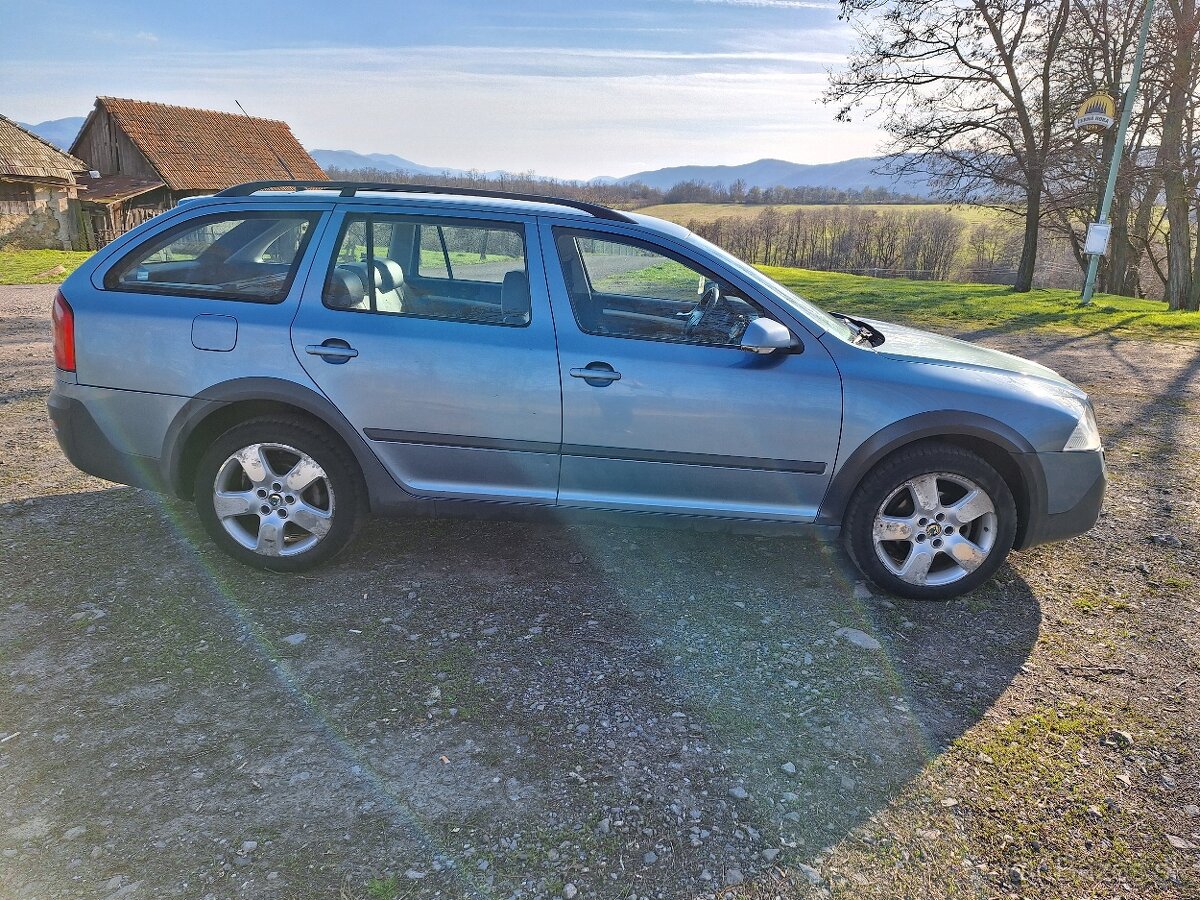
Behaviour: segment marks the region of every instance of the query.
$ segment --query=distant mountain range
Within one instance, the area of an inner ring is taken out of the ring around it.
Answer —
[[[444,175],[459,176],[468,174],[467,170],[448,167],[426,166],[392,154],[377,153],[363,154],[346,150],[336,150],[317,149],[309,151],[314,160],[324,169],[335,167],[345,169],[375,169],[386,172],[405,172],[422,175]],[[485,178],[496,178],[505,173],[499,170],[481,173]]]
[[[897,177],[877,174],[872,170],[882,167],[883,158],[865,157],[824,164],[802,164],[774,159],[764,159],[740,165],[680,166],[644,171],[621,177],[601,176],[590,180],[595,184],[624,184],[639,182],[664,191],[683,181],[697,181],[727,186],[740,179],[749,187],[806,187],[862,190],[868,188],[883,188],[898,193],[927,196],[931,193],[926,179],[916,176]],[[376,169],[387,172],[407,172],[417,175],[466,175],[466,170],[421,164],[393,154],[377,153],[365,154],[347,150],[316,149],[309,152],[321,168]],[[22,126],[63,149],[69,148],[84,121],[84,117],[70,117]],[[498,170],[482,173],[485,178],[497,178],[503,173]]]
[[[17,124],[64,150],[68,150],[77,135],[85,120],[85,117],[68,117],[59,119],[46,121],[33,125],[22,123]]]
[[[882,157],[865,157],[825,164],[801,164],[775,159],[764,159],[740,165],[683,166],[644,171],[622,177],[600,176],[589,180],[593,184],[626,184],[639,182],[651,187],[666,190],[683,181],[697,181],[727,186],[740,179],[749,187],[807,187],[861,190],[868,188],[883,188],[898,193],[926,196],[931,192],[927,180],[917,176],[898,177],[876,174],[873,170],[882,167]],[[309,152],[322,168],[360,169],[373,168],[388,172],[409,172],[417,175],[466,174],[464,170],[422,165],[391,154],[360,154],[355,152],[317,149]],[[486,178],[497,178],[501,171],[483,173]]]
[[[802,164],[774,159],[764,159],[740,165],[690,166],[671,167],[641,172],[615,179],[604,179],[605,182],[625,184],[639,182],[664,191],[681,182],[694,181],[719,184],[726,187],[740,179],[749,187],[807,187],[861,190],[868,188],[884,188],[893,192],[925,196],[930,193],[928,180],[914,176],[898,177],[876,174],[873,170],[881,168],[884,162],[883,157],[866,157],[825,164]]]

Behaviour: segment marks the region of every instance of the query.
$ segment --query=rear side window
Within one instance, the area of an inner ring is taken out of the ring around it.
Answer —
[[[315,213],[275,212],[222,213],[190,220],[148,240],[127,254],[105,275],[105,287],[112,290],[169,294],[216,299],[279,302],[287,295],[319,214]]]
[[[325,306],[349,311],[443,319],[492,325],[525,326],[531,321],[531,304],[523,226],[515,223],[370,214],[347,216],[324,290]]]

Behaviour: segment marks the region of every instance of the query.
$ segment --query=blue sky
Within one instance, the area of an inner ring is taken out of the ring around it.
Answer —
[[[329,0],[160,2],[48,0],[0,1],[0,113],[25,122],[85,114],[98,93],[234,111],[237,99],[253,114],[287,120],[305,147],[393,153],[427,165],[526,171],[577,179],[682,164],[736,164],[767,156],[811,163],[871,155],[881,137],[869,123],[838,124],[819,100],[828,69],[843,65],[851,37],[837,17],[837,3],[823,0],[522,0]]]

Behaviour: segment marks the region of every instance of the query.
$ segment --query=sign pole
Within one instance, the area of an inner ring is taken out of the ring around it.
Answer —
[[[1108,227],[1108,221],[1120,165],[1124,153],[1127,131],[1131,118],[1132,110],[1139,84],[1145,51],[1155,0],[1147,0],[1129,85],[1126,95],[1108,174],[1106,186],[1097,223],[1102,228]],[[1100,258],[1105,253],[1103,249],[1091,254],[1081,298],[1081,306],[1091,305],[1094,292]]]

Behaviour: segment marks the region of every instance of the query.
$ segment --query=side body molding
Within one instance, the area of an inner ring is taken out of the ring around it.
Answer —
[[[297,408],[324,423],[340,437],[355,457],[366,481],[368,497],[372,508],[410,501],[413,497],[405,492],[386,471],[364,439],[334,405],[311,388],[283,379],[263,377],[246,377],[223,382],[207,388],[185,404],[167,430],[161,460],[165,482],[180,497],[190,497],[192,486],[187,479],[185,451],[192,436],[209,417],[238,402],[278,403]]]
[[[984,441],[1002,450],[1011,461],[1025,487],[1023,496],[1015,497],[1019,509],[1027,510],[1018,534],[1018,547],[1030,515],[1039,516],[1046,509],[1046,489],[1045,476],[1034,448],[1023,436],[1003,422],[981,414],[964,411],[931,411],[911,416],[888,425],[860,444],[852,454],[837,466],[833,479],[819,510],[816,523],[827,525],[840,525],[853,492],[865,475],[884,457],[903,446],[925,439]]]

